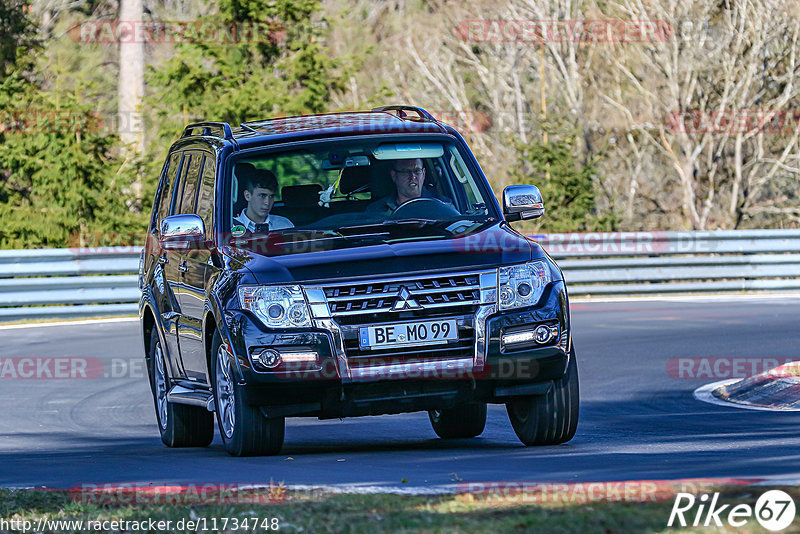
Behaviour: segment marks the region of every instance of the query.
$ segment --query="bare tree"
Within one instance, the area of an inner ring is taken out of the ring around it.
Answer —
[[[374,46],[366,76],[355,76],[350,85],[352,94],[339,96],[340,106],[353,106],[371,99],[384,79],[398,99],[453,113],[482,111],[492,120],[490,129],[467,136],[490,176],[499,187],[518,158],[513,141],[527,143],[543,139],[543,91],[547,118],[567,123],[583,137],[579,147],[585,159],[593,158],[600,172],[601,209],[615,210],[626,228],[732,228],[775,223],[800,217],[792,202],[800,175],[799,116],[793,113],[799,96],[797,61],[800,13],[794,5],[776,0],[612,0],[600,3],[593,0],[428,1],[422,4],[357,0],[348,14],[365,13],[346,38],[336,24],[332,25],[346,51],[355,53]],[[464,38],[457,28],[468,21],[536,22],[572,28],[564,34],[537,39],[514,39],[502,30],[479,42]],[[635,39],[594,39],[580,34],[582,21],[611,21],[651,31]],[[341,0],[329,0],[325,3],[347,9]]]
[[[798,19],[789,15],[777,1],[730,0],[722,4],[709,0],[690,3],[674,0],[646,3],[639,0],[622,0],[613,4],[621,16],[633,20],[668,21],[675,32],[671,39],[643,43],[639,46],[616,47],[605,57],[620,76],[619,83],[605,88],[601,97],[626,120],[628,129],[636,134],[630,149],[644,157],[653,157],[653,152],[640,150],[638,143],[649,144],[672,169],[680,187],[680,203],[684,225],[696,229],[711,227],[736,227],[766,184],[779,173],[796,172],[789,157],[797,151],[797,134],[774,135],[764,130],[764,119],[783,115],[787,105],[800,95],[800,87],[793,81],[798,73],[797,57]]]

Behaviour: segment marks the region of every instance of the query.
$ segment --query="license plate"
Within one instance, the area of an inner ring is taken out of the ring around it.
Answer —
[[[362,349],[371,349],[439,344],[458,339],[456,320],[450,319],[446,320],[438,320],[402,323],[389,325],[359,327],[359,344]]]

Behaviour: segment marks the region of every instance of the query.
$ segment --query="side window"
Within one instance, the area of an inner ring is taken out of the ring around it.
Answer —
[[[216,168],[214,156],[209,155],[205,155],[200,186],[198,194],[196,213],[203,219],[207,234],[209,234],[212,230],[215,182],[215,172]]]
[[[198,184],[202,167],[203,155],[198,152],[187,153],[184,157],[183,167],[187,171],[182,173],[182,193],[180,196],[180,206],[176,201],[176,213],[194,213]]]
[[[169,215],[171,202],[176,181],[177,174],[180,166],[181,153],[177,152],[171,155],[168,160],[168,164],[158,194],[155,212],[156,216],[155,225],[157,225],[161,220]]]

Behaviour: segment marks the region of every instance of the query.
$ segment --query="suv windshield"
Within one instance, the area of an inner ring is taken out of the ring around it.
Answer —
[[[494,209],[488,191],[472,173],[455,144],[448,141],[367,140],[317,142],[282,151],[272,151],[239,157],[233,164],[228,191],[230,196],[230,227],[233,237],[256,236],[272,232],[326,234],[341,236],[395,233],[401,228],[427,226],[437,235],[460,233],[494,220]]]

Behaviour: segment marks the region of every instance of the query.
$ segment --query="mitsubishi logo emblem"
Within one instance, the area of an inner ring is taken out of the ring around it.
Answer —
[[[401,287],[398,293],[397,299],[392,308],[392,311],[401,311],[407,309],[417,309],[422,308],[413,297],[405,286],[401,286]]]

